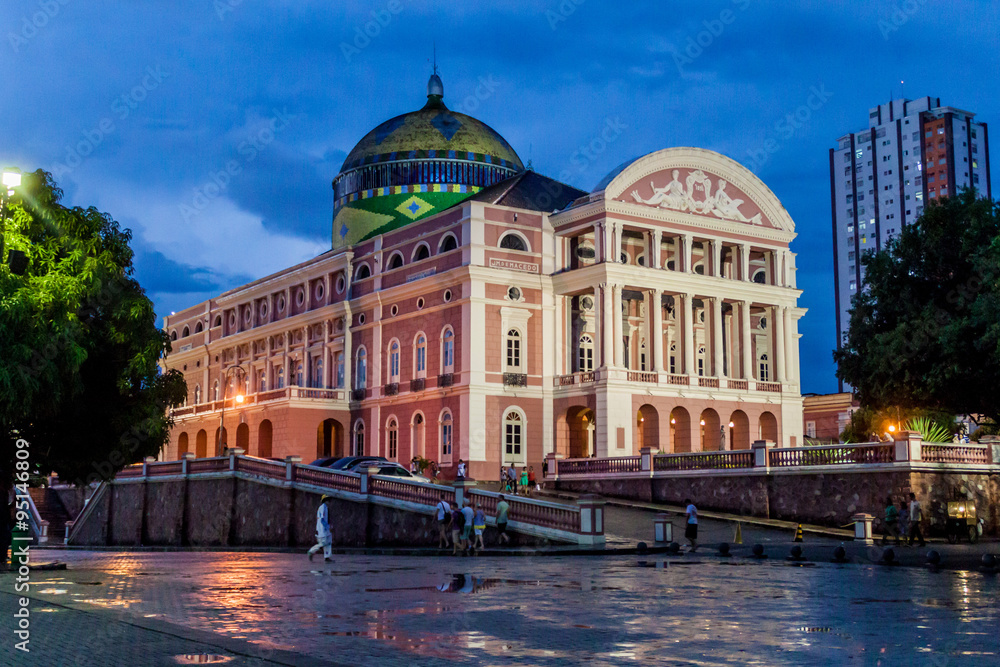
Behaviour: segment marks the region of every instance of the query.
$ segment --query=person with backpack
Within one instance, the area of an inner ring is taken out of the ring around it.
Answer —
[[[445,499],[445,494],[441,493],[439,497],[439,502],[436,507],[436,517],[439,529],[439,543],[438,548],[448,548],[447,526],[451,519],[451,510],[449,505]]]
[[[481,503],[477,503],[473,521],[474,539],[473,549],[484,549],[485,547],[483,537],[486,525],[486,516]]]

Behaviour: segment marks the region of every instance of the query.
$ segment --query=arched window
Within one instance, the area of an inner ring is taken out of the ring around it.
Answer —
[[[360,456],[364,455],[365,426],[363,421],[359,419],[355,424],[353,439],[353,450],[352,455],[356,456]]]
[[[221,315],[217,315],[214,320],[213,327],[221,327],[222,325],[222,320]]]
[[[766,272],[764,269],[760,269],[753,275],[752,282],[759,284],[766,284]]]
[[[367,356],[365,348],[360,348],[357,352],[355,389],[364,389],[367,385]]]
[[[430,257],[430,252],[429,248],[427,244],[422,242],[416,248],[413,254],[412,261],[420,261],[426,259]]]
[[[444,330],[442,338],[442,373],[452,373],[454,370],[454,334],[451,328],[449,327]]]
[[[399,383],[400,353],[399,341],[394,339],[390,344],[389,349],[389,372],[388,374],[390,383]]]
[[[450,412],[446,410],[442,412],[440,423],[440,434],[441,456],[450,458],[452,454],[453,440],[453,420]]]
[[[524,426],[523,419],[520,413],[511,409],[507,413],[504,419],[504,451],[506,460],[523,460],[523,432]]]
[[[170,337],[171,341],[176,341],[178,338],[176,330],[175,330],[171,332]]]
[[[366,279],[371,276],[371,272],[367,264],[361,264],[357,269],[355,275],[355,280],[358,281]]]
[[[263,392],[267,390],[267,376],[266,371],[261,371],[259,375],[258,386],[258,392]]]
[[[285,386],[285,371],[283,366],[278,369],[277,376],[277,388],[282,390]]]
[[[769,382],[769,363],[767,354],[762,354],[759,359],[759,375],[758,380],[762,382]]]
[[[528,251],[528,247],[524,238],[517,234],[512,232],[508,232],[500,239],[499,247],[503,249],[521,251]]]
[[[439,250],[439,254],[442,253],[457,249],[457,241],[454,235],[449,233],[444,236],[440,243]]]
[[[676,343],[670,344],[669,355],[669,374],[677,374],[676,361]]]
[[[336,388],[344,388],[345,372],[345,356],[343,352],[338,352],[336,358]]]
[[[397,457],[398,451],[398,425],[395,418],[390,418],[388,422],[386,432],[387,454],[387,458],[394,461]]]
[[[218,380],[216,380],[213,385],[213,400],[217,402],[220,398],[220,384]]]
[[[194,332],[195,334],[200,333],[203,331],[203,326],[202,322],[199,321],[195,326]]]
[[[314,369],[312,381],[312,386],[316,388],[324,388],[325,386],[324,367],[322,358],[317,358],[314,364]]]
[[[421,333],[417,335],[415,343],[415,365],[416,377],[421,378],[425,377],[426,373],[426,360],[427,352],[426,337]]]
[[[200,385],[196,385],[194,393],[194,404],[201,404],[201,389]]]
[[[303,386],[304,374],[303,365],[301,361],[296,363],[295,376],[295,380],[296,386]]]
[[[403,267],[403,258],[402,254],[397,251],[392,254],[387,264],[387,270],[392,270]]]
[[[591,372],[594,368],[594,339],[588,334],[584,334],[579,338],[578,357],[578,372]]]
[[[507,332],[506,341],[506,369],[518,372],[521,368],[521,336],[519,331],[515,329],[511,329]]]

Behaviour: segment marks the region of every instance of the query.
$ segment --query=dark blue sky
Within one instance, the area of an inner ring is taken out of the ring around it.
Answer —
[[[808,314],[801,322],[802,391],[836,391],[831,356],[834,337],[828,150],[840,135],[867,127],[867,109],[902,93],[911,98],[930,94],[989,123],[1000,117],[999,2],[762,2],[747,0],[690,3],[509,0],[496,8],[467,3],[398,0],[354,3],[230,0],[115,2],[104,0],[7,0],[0,21],[0,61],[6,85],[0,103],[0,163],[32,170],[41,167],[55,173],[70,205],[95,205],[134,231],[139,278],[163,315],[320,253],[330,245],[331,183],[352,145],[380,121],[423,105],[433,40],[449,106],[476,116],[497,129],[536,170],[589,190],[613,167],[632,157],[674,145],[712,148],[752,167],[783,202],[797,224],[798,282]],[[584,156],[576,151],[598,136],[609,121],[626,127],[600,155]],[[815,87],[828,98],[793,128],[785,118],[807,103]],[[764,159],[759,151],[771,138],[779,148]]]

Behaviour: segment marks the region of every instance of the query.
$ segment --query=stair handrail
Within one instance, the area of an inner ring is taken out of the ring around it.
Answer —
[[[100,499],[101,495],[106,492],[107,482],[102,481],[86,503],[79,515],[73,520],[67,522],[67,526],[72,526],[71,531],[66,533],[65,542],[67,545],[79,530],[81,526],[93,511],[92,509]]]

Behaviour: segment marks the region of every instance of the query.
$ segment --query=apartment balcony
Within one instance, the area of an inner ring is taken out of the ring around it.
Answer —
[[[345,408],[348,400],[348,391],[344,388],[313,388],[293,386],[246,395],[240,403],[235,397],[176,408],[171,412],[175,418],[182,419],[201,416],[205,414],[221,412],[224,406],[226,410],[236,410],[263,404],[272,405],[286,403],[305,405],[327,405],[341,403]]]
[[[505,372],[503,375],[503,382],[504,386],[519,387],[527,387],[527,374],[521,373],[515,373]]]

